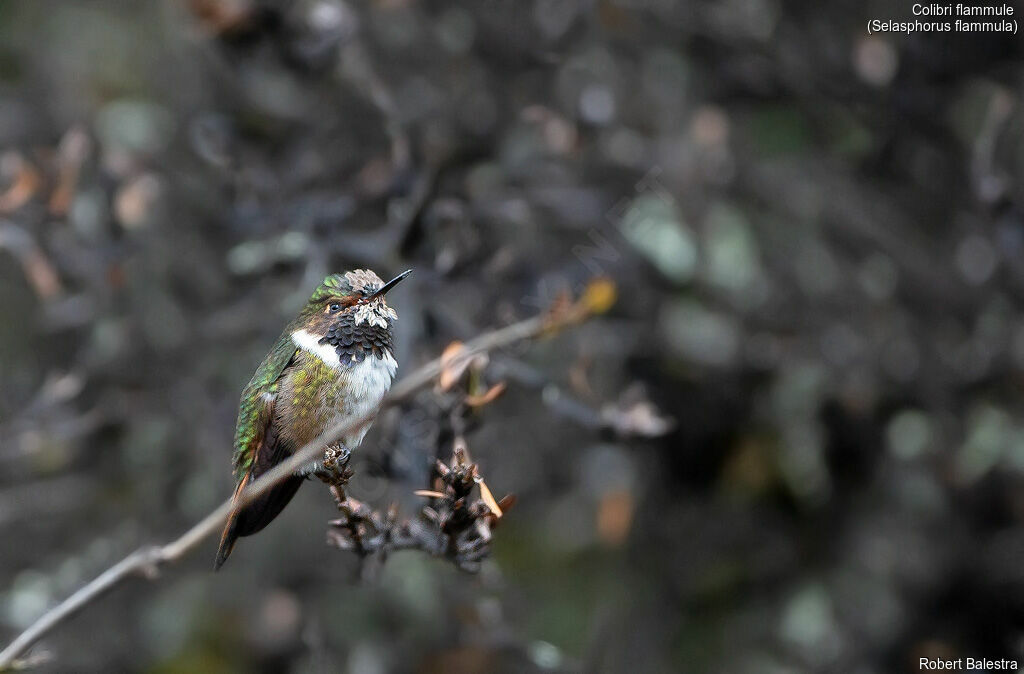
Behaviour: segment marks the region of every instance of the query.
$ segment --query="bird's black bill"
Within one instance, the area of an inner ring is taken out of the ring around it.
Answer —
[[[395,286],[413,272],[410,268],[386,283],[369,297],[366,299],[368,301],[384,295]]]

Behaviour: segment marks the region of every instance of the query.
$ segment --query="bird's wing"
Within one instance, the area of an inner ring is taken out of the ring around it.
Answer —
[[[233,461],[237,486],[232,499],[236,500],[247,484],[283,458],[285,451],[273,422],[273,411],[280,378],[296,355],[296,349],[287,331],[261,364],[242,394],[235,436]],[[219,569],[230,555],[237,538],[258,532],[285,507],[303,481],[301,477],[293,476],[274,487],[245,507],[231,513],[225,524],[218,549],[214,569]]]
[[[261,450],[267,448],[266,435],[273,416],[274,405],[281,375],[291,362],[297,351],[289,333],[285,333],[261,364],[242,394],[234,439],[234,449],[233,462],[236,483],[240,483],[249,473],[251,468],[259,462]]]

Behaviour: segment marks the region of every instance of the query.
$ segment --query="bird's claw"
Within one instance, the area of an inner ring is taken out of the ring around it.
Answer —
[[[335,443],[325,448],[323,458],[314,472],[316,476],[328,485],[337,486],[344,486],[355,473],[348,466],[351,456],[351,451],[340,443]]]

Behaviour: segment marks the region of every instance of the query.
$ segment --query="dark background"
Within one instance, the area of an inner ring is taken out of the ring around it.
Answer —
[[[494,492],[519,494],[481,574],[471,576],[421,554],[401,553],[368,575],[354,557],[323,544],[331,498],[312,482],[271,528],[241,543],[221,574],[212,574],[213,540],[152,583],[132,581],[56,631],[40,646],[54,656],[46,671],[657,672],[915,672],[918,657],[1024,658],[1024,431],[1020,418],[1024,347],[1024,116],[1019,38],[1003,34],[867,36],[868,18],[911,20],[910,2],[484,0],[479,2],[194,0],[190,2],[0,2],[0,636],[6,641],[54,603],[140,544],[170,540],[231,494],[230,445],[239,392],[288,319],[326,273],[367,266],[386,277],[411,266],[416,273],[389,297],[400,314],[396,355],[406,373],[449,343],[532,314],[597,274],[615,279],[620,299],[611,313],[560,336],[493,355],[488,376],[509,381],[507,394],[480,412],[466,440]],[[382,506],[424,486],[437,421],[430,392],[381,419],[358,453],[353,493]]]

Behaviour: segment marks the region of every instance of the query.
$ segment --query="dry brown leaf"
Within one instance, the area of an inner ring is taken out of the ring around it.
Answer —
[[[13,167],[11,171],[16,176],[8,189],[0,195],[0,212],[10,212],[18,209],[32,198],[41,187],[42,179],[34,167],[19,154],[15,153],[4,156],[3,161]]]
[[[499,382],[484,393],[479,395],[467,395],[464,402],[471,407],[480,407],[488,404],[493,401],[498,397],[506,390],[507,386],[505,382]]]
[[[444,498],[445,494],[441,492],[432,490],[417,490],[412,493],[417,496],[432,498]]]
[[[628,489],[617,489],[605,493],[601,498],[598,506],[597,519],[597,527],[599,538],[605,543],[612,546],[618,546],[624,543],[632,526],[634,511],[634,498]]]
[[[0,225],[0,250],[8,250],[19,260],[26,278],[41,299],[50,299],[61,292],[61,285],[56,270],[28,233],[13,225]]]
[[[50,299],[61,293],[62,287],[56,271],[48,259],[37,249],[33,249],[22,260],[24,273],[39,297],[43,299]]]
[[[492,514],[499,518],[503,515],[502,510],[498,503],[487,486],[483,478],[479,477],[476,480],[480,489],[482,499],[490,510]]]
[[[509,510],[514,506],[517,501],[517,498],[515,494],[508,494],[499,501],[499,506],[503,512],[507,512]]]
[[[255,9],[251,0],[190,0],[189,5],[192,12],[197,18],[204,28],[217,35],[228,34],[247,29],[253,24],[255,16]]]
[[[457,383],[470,363],[470,359],[459,357],[463,349],[463,344],[458,341],[453,341],[446,347],[441,356],[441,372],[439,376],[439,386],[441,391],[448,391]]]
[[[136,229],[143,226],[152,219],[152,212],[159,201],[163,187],[161,181],[153,174],[146,173],[124,182],[117,190],[114,197],[114,211],[119,223],[127,229]]]
[[[62,138],[57,151],[57,159],[58,169],[57,184],[50,196],[49,205],[50,212],[55,215],[62,216],[67,215],[76,190],[82,165],[87,158],[91,149],[91,143],[88,135],[82,128],[73,127]]]

